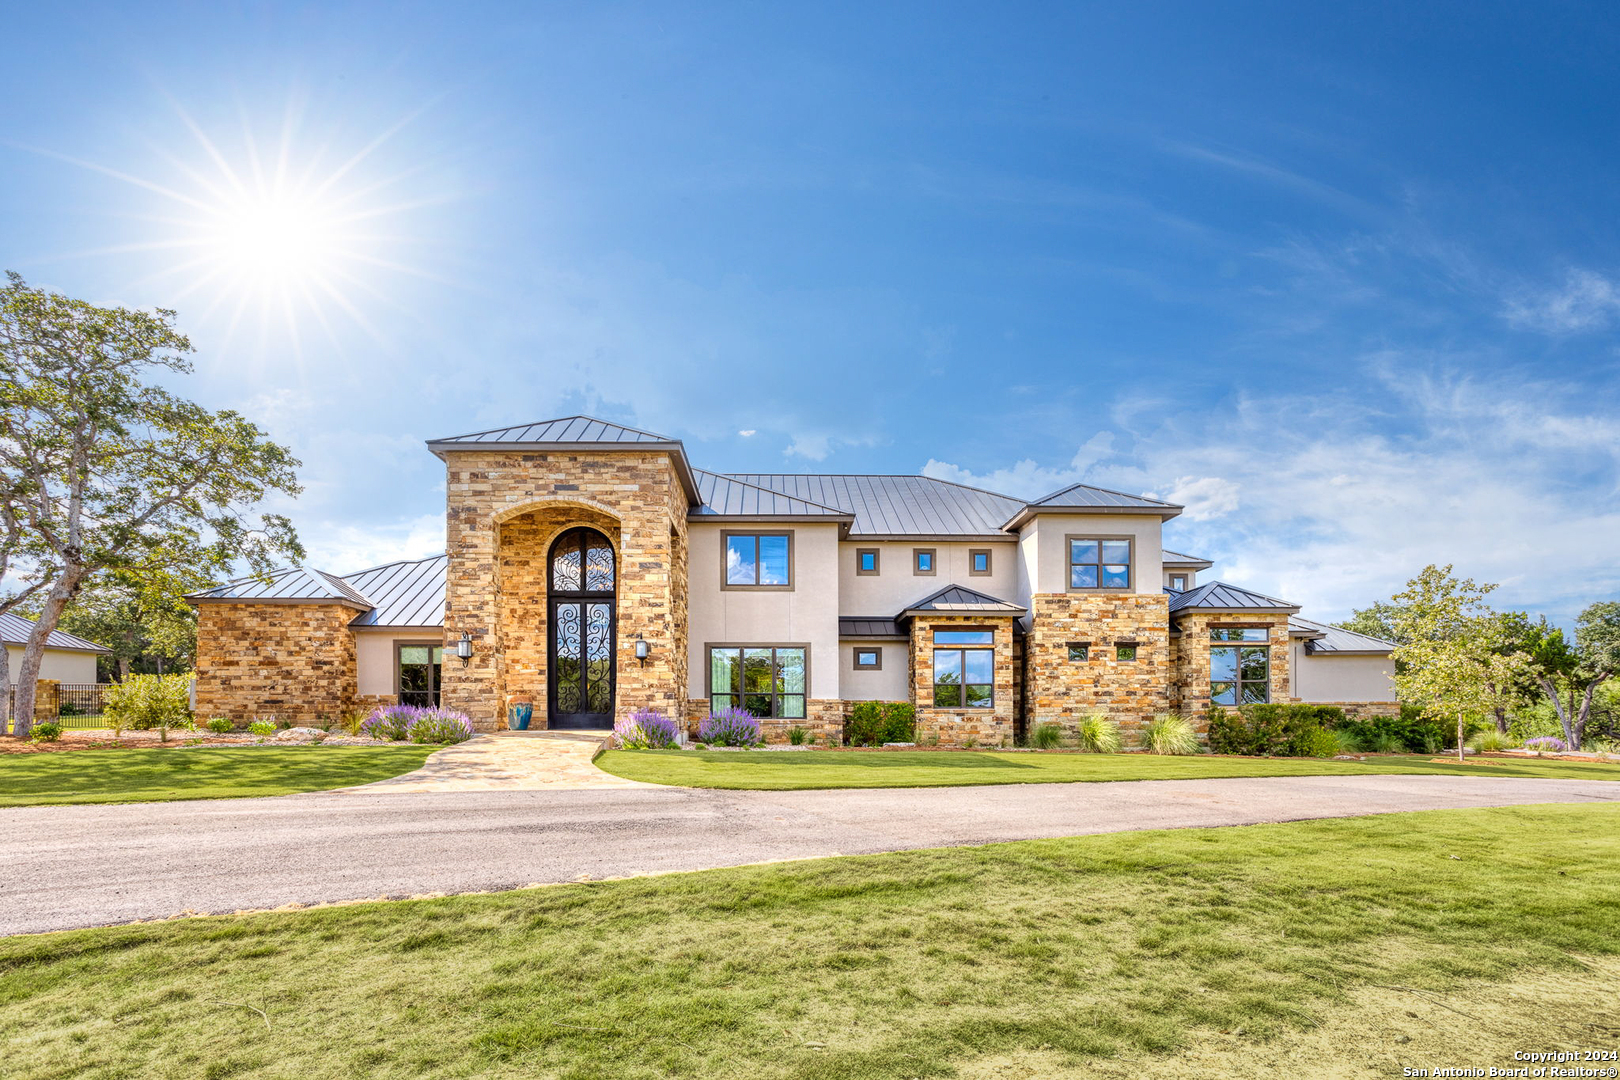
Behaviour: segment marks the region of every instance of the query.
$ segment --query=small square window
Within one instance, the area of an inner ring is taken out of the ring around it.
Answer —
[[[875,548],[864,548],[856,550],[857,574],[864,576],[878,576],[880,572],[880,550]]]
[[[1070,643],[1068,646],[1068,659],[1072,662],[1084,662],[1089,660],[1089,644],[1085,643]]]
[[[878,648],[858,647],[854,651],[854,665],[855,669],[874,670],[882,670],[882,650]]]
[[[1138,647],[1133,644],[1131,645],[1120,645],[1116,646],[1116,660],[1122,662],[1134,662],[1137,658],[1137,653]]]
[[[1169,587],[1178,591],[1185,591],[1188,587],[1186,574],[1174,574],[1169,576]]]
[[[969,549],[969,574],[975,576],[989,576],[991,572],[991,551],[987,549]]]
[[[914,575],[921,576],[932,576],[936,574],[936,549],[914,549]]]

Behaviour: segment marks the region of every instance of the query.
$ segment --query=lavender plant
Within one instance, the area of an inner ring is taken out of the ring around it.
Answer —
[[[1562,739],[1551,736],[1542,736],[1526,739],[1523,744],[1523,749],[1541,752],[1563,752],[1568,750],[1568,746]]]
[[[359,727],[362,733],[374,739],[396,741],[405,741],[409,736],[409,726],[418,716],[427,711],[424,707],[403,705],[387,705],[376,708]]]
[[[624,749],[671,749],[677,746],[678,728],[674,720],[666,717],[658,710],[638,710],[628,717],[616,720],[614,728]]]
[[[763,746],[757,719],[745,709],[733,707],[712,712],[699,725],[699,740],[712,745],[746,747]]]
[[[474,733],[470,720],[466,715],[454,710],[433,707],[420,709],[407,725],[407,736],[411,742],[418,744],[432,744],[447,745],[469,740]]]

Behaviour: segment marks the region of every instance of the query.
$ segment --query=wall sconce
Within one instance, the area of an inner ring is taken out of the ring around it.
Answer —
[[[639,631],[634,643],[634,655],[640,665],[644,666],[650,654],[650,644],[646,642]]]
[[[463,631],[461,637],[455,644],[455,654],[461,661],[464,667],[466,667],[473,653],[473,642],[468,632]]]

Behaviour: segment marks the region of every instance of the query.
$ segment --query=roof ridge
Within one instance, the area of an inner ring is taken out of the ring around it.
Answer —
[[[346,574],[337,576],[344,580],[364,574],[394,566],[420,563],[440,559],[448,558],[448,552],[416,559],[397,560],[369,567]]]
[[[1177,504],[1146,495],[1109,488],[1083,481],[1078,481],[1068,486],[1049,493],[1036,500],[1025,504],[1031,506],[1042,505],[1048,500],[1069,492],[1079,487],[1083,487],[1127,498],[1136,499],[1167,507],[1184,508],[1183,504]]]
[[[568,421],[581,420],[616,427],[665,442],[677,442],[682,441],[662,434],[630,426],[619,422],[607,420],[586,414],[574,414],[567,416],[540,420],[522,424],[507,424],[490,429],[447,436],[429,440],[431,442],[443,442],[523,428],[533,427]]]

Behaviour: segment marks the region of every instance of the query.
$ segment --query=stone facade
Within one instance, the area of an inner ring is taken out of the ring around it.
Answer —
[[[1012,617],[917,615],[911,621],[910,677],[917,718],[917,742],[952,746],[972,745],[983,746],[1012,745],[1016,734],[1015,667]],[[935,630],[988,628],[994,631],[994,681],[991,708],[940,708],[934,706],[933,635]]]
[[[1210,703],[1211,628],[1264,627],[1268,629],[1270,698],[1274,702],[1290,702],[1288,616],[1285,612],[1199,612],[1180,615],[1177,620],[1179,634],[1176,669],[1173,676],[1180,710],[1192,720],[1201,735],[1207,733],[1207,713]]]
[[[1126,745],[1131,745],[1136,733],[1154,714],[1170,711],[1171,646],[1169,640],[1168,597],[1162,594],[1105,593],[1036,594],[1032,599],[1032,627],[1025,640],[1027,723],[1057,723],[1072,733],[1079,718],[1089,714],[1104,714],[1120,726]],[[1070,660],[1070,644],[1086,646],[1086,660]],[[1122,661],[1117,654],[1121,645],[1135,645],[1135,659]]]
[[[1313,702],[1309,704],[1335,707],[1343,710],[1349,720],[1365,720],[1375,717],[1399,715],[1401,706],[1398,702],[1385,701],[1355,702],[1334,701],[1330,702]]]
[[[678,716],[686,703],[685,553],[687,501],[669,454],[649,451],[530,452],[473,450],[447,452],[447,541],[449,560],[444,639],[450,644],[466,632],[474,641],[474,655],[468,665],[445,664],[441,697],[445,705],[465,711],[482,730],[502,723],[506,693],[522,689],[535,694],[537,720],[545,714],[545,561],[550,538],[578,523],[606,532],[616,547],[616,716],[647,707]],[[652,651],[645,665],[637,664],[633,649],[638,632]]]
[[[761,735],[768,744],[785,744],[790,742],[788,733],[792,727],[802,727],[814,737],[814,746],[841,746],[843,741],[844,721],[855,702],[832,699],[808,699],[806,706],[807,717],[801,719],[765,718],[759,721]],[[696,738],[702,721],[710,714],[710,701],[705,698],[688,699],[685,717],[686,730],[689,738]]]
[[[241,725],[262,717],[299,721],[334,720],[357,706],[357,659],[354,635],[348,625],[357,609],[343,603],[199,603],[195,714],[206,719],[221,715]]]

